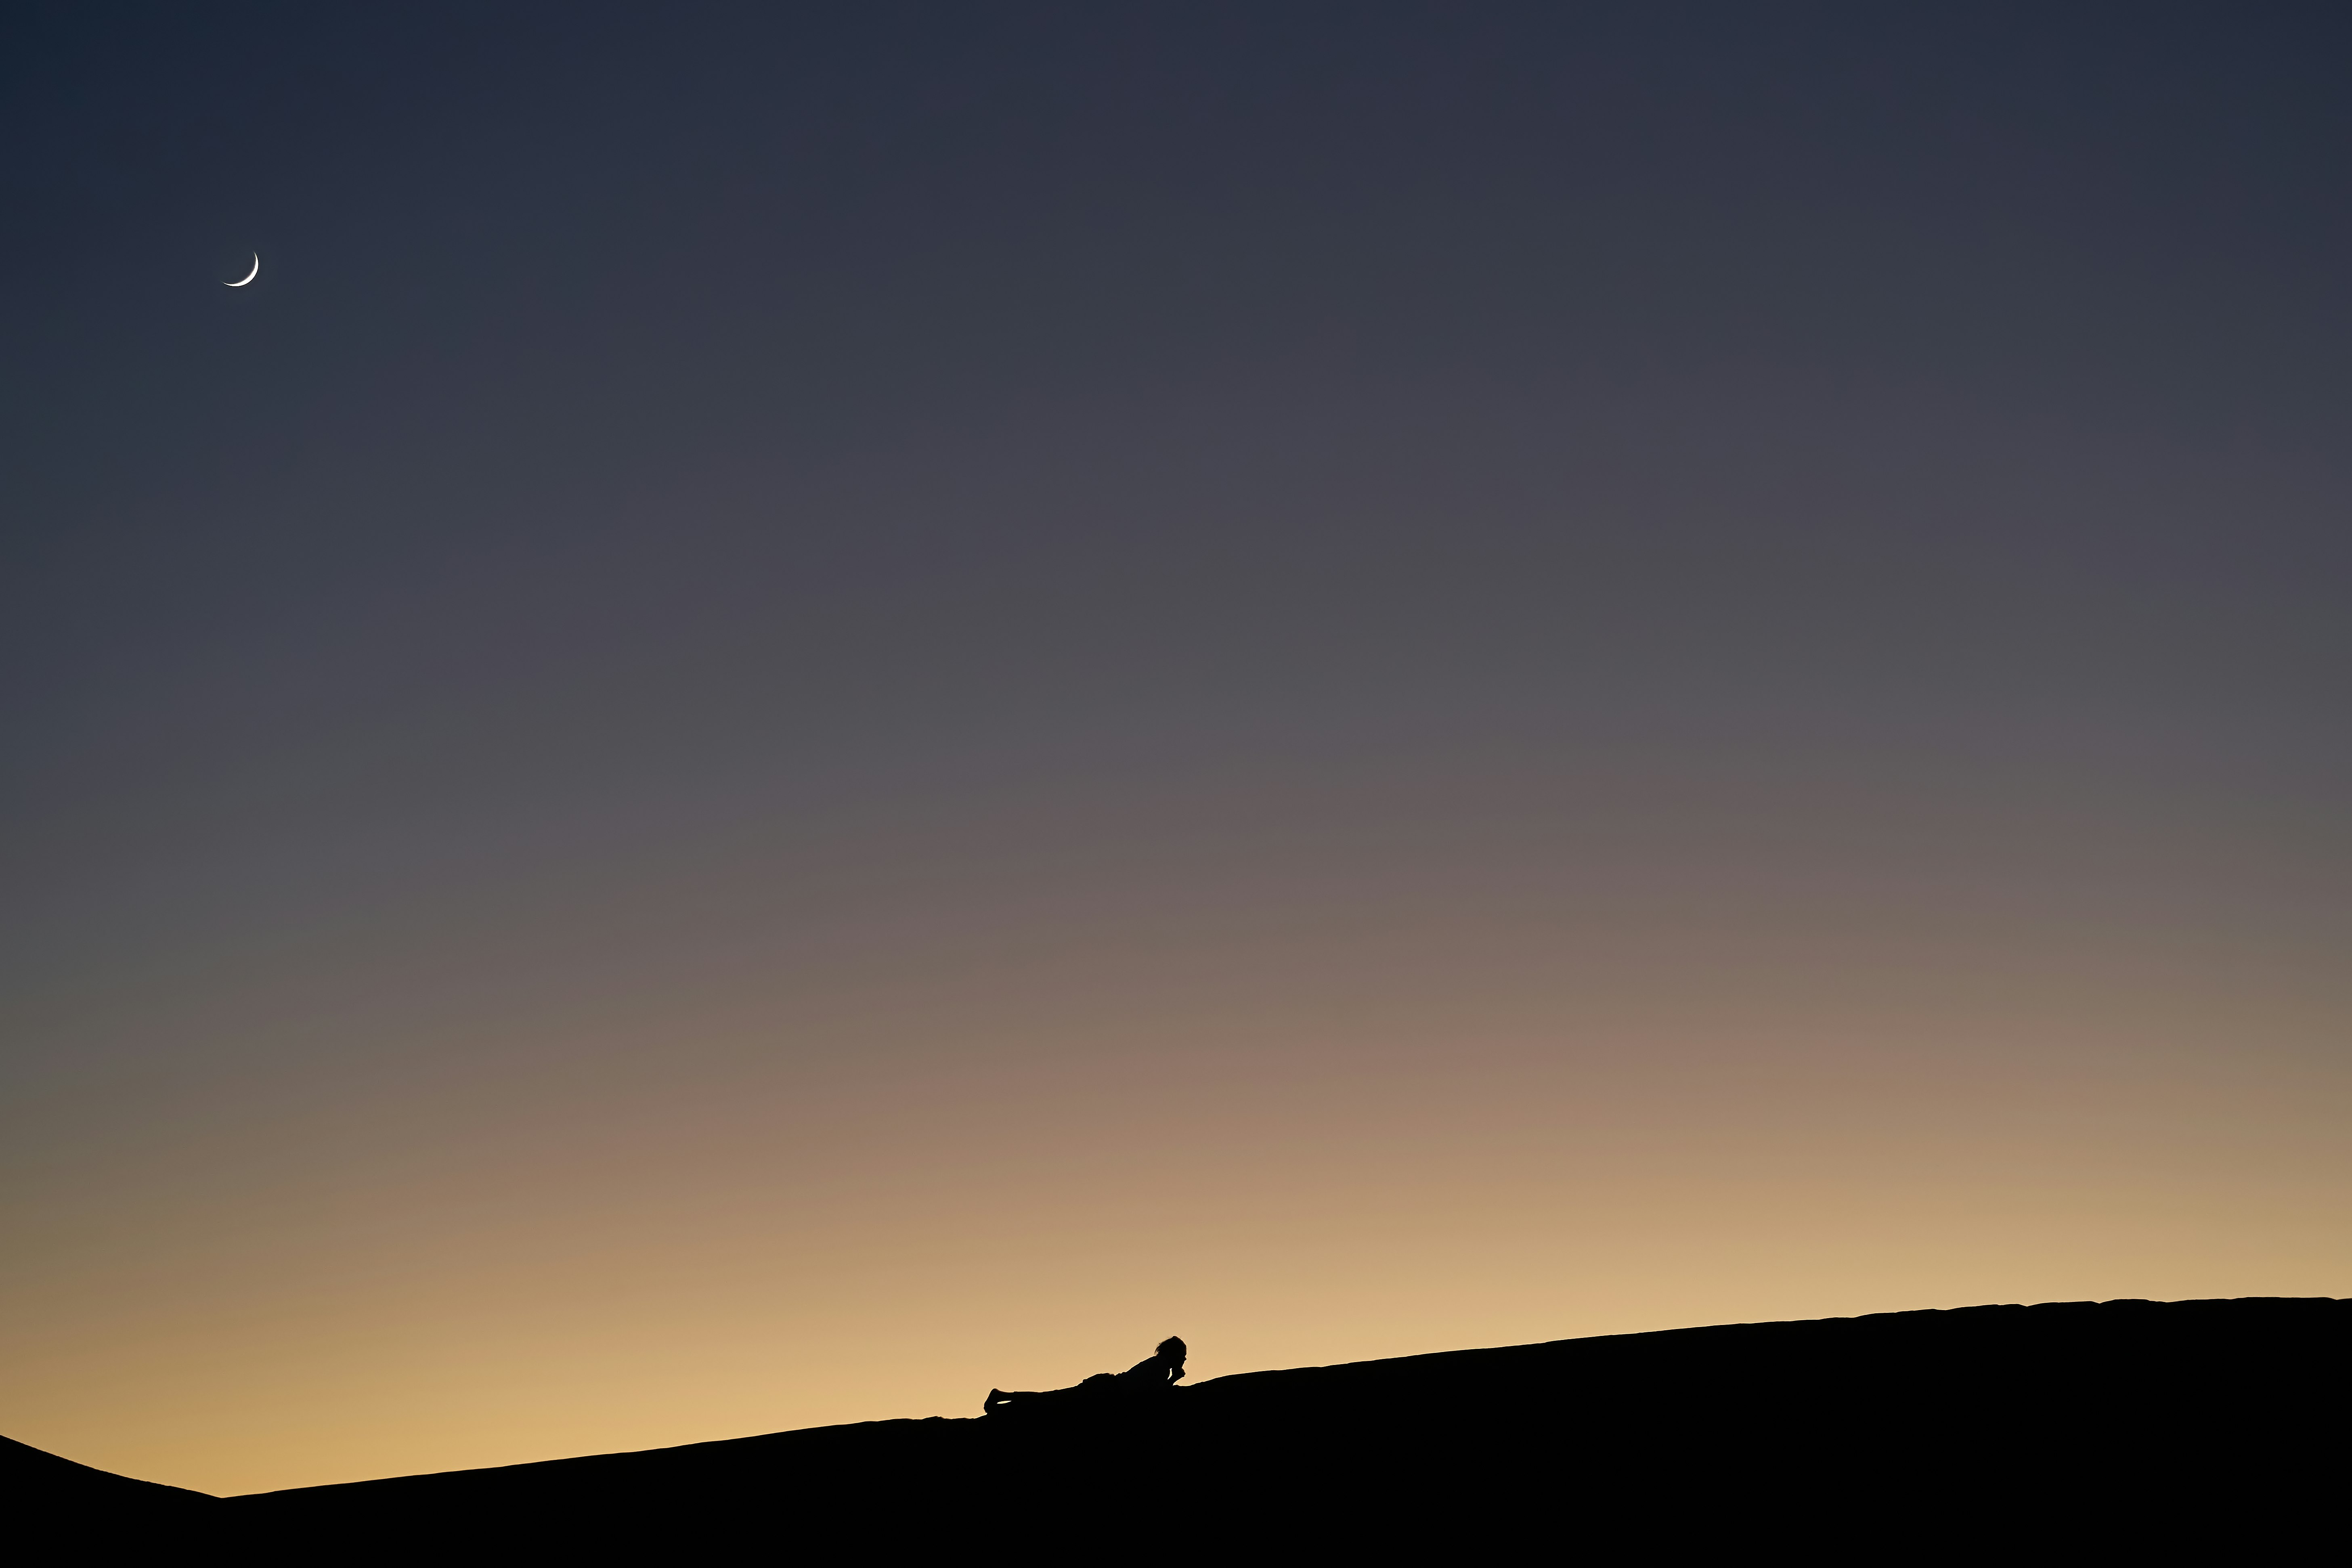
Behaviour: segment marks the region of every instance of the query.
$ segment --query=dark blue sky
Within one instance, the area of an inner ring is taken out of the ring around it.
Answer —
[[[1632,7],[709,8],[400,8],[371,16],[240,7],[22,13],[5,68],[8,327],[5,690],[18,756],[6,784],[19,854],[199,811],[192,796],[272,787],[244,777],[391,749],[457,812],[506,788],[546,803],[655,749],[735,775],[774,731],[864,736],[902,768],[959,721],[999,732],[1013,770],[1040,727],[1404,723],[1418,704],[1514,747],[1565,697],[1704,728],[1710,705],[1861,731],[2050,708],[2136,744],[2187,725],[2328,791],[2342,780],[2343,418],[2352,387],[2344,27],[2312,7]],[[422,808],[311,801],[366,840]],[[264,281],[222,289],[258,248]]]

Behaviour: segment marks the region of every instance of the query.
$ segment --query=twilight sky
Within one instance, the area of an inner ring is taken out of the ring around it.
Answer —
[[[971,1413],[987,1388],[1062,1384],[1185,1335],[1195,1374],[1688,1324],[2043,1299],[2352,1293],[2352,18],[2316,5],[1969,5],[17,6],[0,42],[0,1432],[91,1464],[217,1492],[518,1461],[889,1415]]]

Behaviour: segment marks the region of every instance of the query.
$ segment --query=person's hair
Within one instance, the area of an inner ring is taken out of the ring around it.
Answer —
[[[1171,1336],[1160,1343],[1156,1348],[1156,1352],[1164,1357],[1171,1354],[1180,1361],[1185,1357],[1187,1347],[1181,1338]]]

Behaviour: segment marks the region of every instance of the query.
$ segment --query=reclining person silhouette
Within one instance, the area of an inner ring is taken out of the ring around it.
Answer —
[[[983,1414],[1009,1413],[1017,1409],[1034,1409],[1045,1404],[1063,1407],[1082,1400],[1089,1404],[1107,1398],[1127,1400],[1173,1389],[1177,1382],[1184,1377],[1187,1349],[1182,1339],[1172,1336],[1160,1342],[1153,1355],[1120,1373],[1098,1373],[1070,1388],[1034,1392],[1007,1392],[992,1388],[983,1405]]]

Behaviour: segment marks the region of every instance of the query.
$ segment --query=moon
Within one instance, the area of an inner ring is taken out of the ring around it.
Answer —
[[[257,252],[253,255],[252,268],[247,276],[234,282],[225,282],[225,287],[240,288],[250,283],[257,277],[260,266]]]

